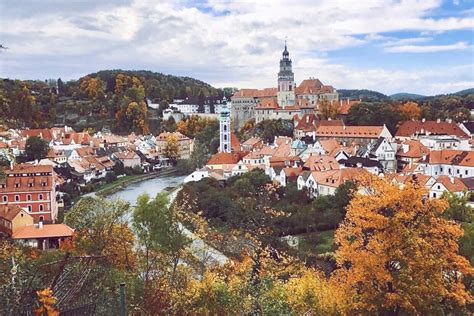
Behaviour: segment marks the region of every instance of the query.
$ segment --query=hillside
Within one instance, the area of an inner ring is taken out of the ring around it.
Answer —
[[[426,97],[426,96],[418,94],[408,93],[400,92],[402,93],[398,93],[390,95],[390,99],[395,100],[418,100]]]
[[[373,102],[384,101],[389,99],[389,97],[379,92],[365,89],[338,89],[339,96],[340,98],[361,99],[362,101]]]
[[[36,80],[18,80],[4,79],[0,81],[0,123],[5,123],[11,127],[48,127],[61,124],[68,124],[78,131],[88,128],[95,130],[99,130],[105,127],[120,133],[151,131],[156,132],[160,128],[159,112],[164,108],[175,98],[183,99],[190,97],[203,99],[207,97],[222,98],[225,92],[202,81],[193,78],[169,75],[143,70],[134,71],[117,69],[119,70],[104,70],[64,83],[60,78],[43,81]],[[162,105],[161,109],[156,110],[147,107],[147,100]]]

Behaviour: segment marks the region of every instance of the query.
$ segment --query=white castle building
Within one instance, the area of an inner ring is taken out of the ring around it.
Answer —
[[[231,145],[231,124],[230,111],[227,106],[226,104],[223,104],[220,109],[219,115],[220,135],[220,152],[225,153],[231,153],[232,148]]]

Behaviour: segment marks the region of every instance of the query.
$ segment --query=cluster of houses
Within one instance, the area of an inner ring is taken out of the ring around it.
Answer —
[[[0,159],[9,166],[4,168],[4,176],[0,177],[0,234],[23,241],[29,245],[44,249],[59,247],[61,241],[72,236],[72,229],[63,224],[57,224],[58,209],[62,207],[62,195],[60,188],[62,184],[69,183],[80,187],[105,178],[109,172],[116,175],[117,171],[136,168],[147,171],[155,170],[168,163],[169,157],[164,156],[168,141],[171,137],[178,146],[177,158],[189,158],[193,149],[193,141],[179,132],[145,136],[132,134],[123,136],[99,132],[93,135],[86,132],[76,132],[68,126],[45,129],[8,130],[0,132]],[[49,151],[44,159],[19,164],[15,163],[24,153],[27,139],[34,136],[39,137],[49,145]]]
[[[310,197],[334,194],[336,189],[346,181],[355,181],[365,174],[372,174],[383,177],[401,185],[415,178],[428,189],[430,198],[439,198],[447,191],[459,195],[463,195],[474,190],[474,157],[473,144],[474,122],[466,122],[459,125],[449,120],[445,121],[408,121],[401,124],[393,136],[386,126],[346,126],[343,121],[333,120],[319,120],[315,114],[308,113],[294,117],[294,137],[275,137],[273,143],[267,145],[259,138],[251,138],[240,144],[231,137],[233,149],[229,152],[220,152],[212,156],[205,167],[188,176],[184,182],[197,181],[206,177],[212,177],[222,182],[230,177],[240,175],[259,167],[274,181],[283,187],[293,182],[299,190],[305,190]]]

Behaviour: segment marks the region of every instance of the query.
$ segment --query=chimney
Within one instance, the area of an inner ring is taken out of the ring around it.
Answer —
[[[441,121],[439,117],[437,120],[437,123],[441,123],[439,122]]]
[[[422,118],[422,123],[425,123],[426,121],[426,119],[424,118]]]
[[[409,145],[407,144],[402,144],[402,147],[403,153],[407,153],[409,149]]]
[[[357,168],[362,168],[362,163],[358,162],[359,163],[356,163]]]
[[[38,229],[43,229],[43,221],[39,221],[38,224],[37,228],[38,226]]]
[[[454,177],[453,176],[449,176],[450,181],[453,185],[454,183]]]

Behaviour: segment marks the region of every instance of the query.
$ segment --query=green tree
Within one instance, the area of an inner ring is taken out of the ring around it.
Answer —
[[[137,200],[137,204],[133,212],[133,227],[138,237],[139,247],[141,253],[140,257],[143,265],[145,286],[151,281],[153,276],[156,276],[158,263],[160,254],[164,254],[168,259],[171,264],[171,278],[173,279],[176,273],[176,269],[179,262],[183,255],[185,248],[189,242],[182,232],[175,212],[169,206],[169,201],[166,193],[159,193],[155,198],[151,199],[148,194],[141,195]]]
[[[36,136],[32,136],[27,138],[25,148],[25,154],[27,159],[31,161],[32,160],[40,160],[45,158],[49,150],[49,146],[48,143],[41,138]]]

